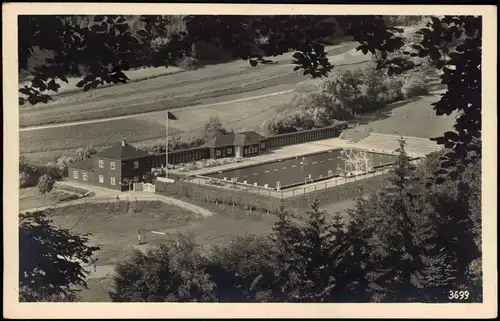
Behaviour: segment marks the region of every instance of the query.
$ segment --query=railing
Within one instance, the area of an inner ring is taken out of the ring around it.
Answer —
[[[375,167],[372,171],[361,174],[346,177],[338,176],[329,176],[323,178],[310,181],[306,184],[297,183],[291,186],[281,186],[279,190],[274,187],[268,187],[257,185],[246,184],[238,181],[225,180],[217,178],[204,176],[201,175],[193,177],[192,182],[199,185],[205,185],[248,192],[260,195],[265,195],[283,199],[284,198],[293,197],[306,194],[317,191],[339,187],[343,186],[347,184],[364,180],[388,173],[392,167],[392,163],[387,163]],[[419,157],[409,159],[413,163],[420,161]]]

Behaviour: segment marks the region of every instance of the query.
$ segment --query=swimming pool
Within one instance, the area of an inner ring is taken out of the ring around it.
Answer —
[[[276,188],[278,182],[281,189],[296,186],[311,181],[315,181],[339,175],[339,169],[344,169],[346,156],[342,148],[338,149],[333,149],[329,151],[303,155],[274,161],[266,163],[253,165],[229,170],[208,173],[201,176],[223,180],[229,180],[236,179],[238,183],[245,183],[251,185],[265,186],[266,184],[270,188]],[[374,168],[393,163],[397,156],[395,155],[366,151],[364,152]],[[347,149],[349,150],[360,151],[355,149]]]

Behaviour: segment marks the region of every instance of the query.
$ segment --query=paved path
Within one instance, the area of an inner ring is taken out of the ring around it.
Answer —
[[[143,192],[127,192],[125,193],[114,194],[114,197],[99,198],[95,197],[84,198],[76,200],[58,203],[53,205],[22,210],[19,212],[24,213],[43,210],[51,208],[59,208],[82,204],[86,204],[107,203],[116,199],[117,194],[122,202],[123,200],[136,201],[134,200],[143,201],[151,201],[155,200],[183,208],[205,217],[214,215],[214,213],[206,209],[190,203],[170,197],[153,193]]]

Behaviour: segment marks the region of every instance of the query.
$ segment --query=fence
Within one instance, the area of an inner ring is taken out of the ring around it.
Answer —
[[[282,199],[290,198],[324,190],[330,190],[334,188],[344,186],[350,183],[363,182],[368,183],[367,179],[386,174],[389,170],[386,166],[367,173],[350,177],[338,177],[334,178],[330,177],[325,177],[325,179],[308,182],[307,184],[279,190],[272,187],[253,185],[210,177],[201,176],[197,176],[191,179],[192,183],[196,184],[199,186],[212,186],[216,188],[227,190],[238,191]]]
[[[304,143],[323,139],[332,138],[338,136],[340,132],[338,128],[334,126],[284,134],[267,137],[263,142],[265,143],[265,149],[271,149],[296,144]],[[197,161],[211,158],[210,147],[199,147],[190,149],[174,151],[168,153],[168,164],[173,165],[195,161]],[[164,153],[152,155],[152,168],[158,168],[165,165],[166,155]]]
[[[206,147],[197,148],[175,151],[168,153],[168,163],[172,165],[194,161],[197,161],[210,158],[210,148]],[[161,153],[163,154],[158,154],[152,155],[152,168],[158,168],[165,165],[165,161],[166,157],[165,153]]]
[[[267,138],[265,142],[266,149],[270,149],[277,148],[290,145],[303,143],[330,138],[338,136],[340,132],[336,126],[335,126],[321,128],[303,131],[284,134],[272,136]]]
[[[190,181],[177,181],[172,183],[157,182],[156,189],[158,193],[171,196],[191,199],[214,204],[229,208],[238,208],[244,213],[258,212],[275,214],[279,213],[281,205],[285,206],[293,215],[300,215],[309,208],[313,199],[318,199],[321,204],[331,204],[355,198],[363,193],[374,192],[386,185],[386,174],[388,169],[349,178],[340,178],[336,180],[320,182],[298,188],[279,191],[251,186],[243,186],[229,182],[223,188],[201,183],[205,178],[195,178]]]
[[[142,183],[133,183],[133,190],[136,191],[142,191],[155,192],[155,185],[148,183],[144,183],[140,182]]]

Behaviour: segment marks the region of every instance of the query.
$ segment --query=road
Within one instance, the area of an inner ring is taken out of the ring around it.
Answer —
[[[57,124],[53,124],[37,126],[23,127],[18,130],[21,132],[34,131],[47,129],[65,127],[69,127],[78,125],[98,123],[116,120],[135,118],[139,116],[155,115],[156,113],[160,117],[160,115],[166,113],[163,111],[155,111],[151,112],[148,112],[118,116],[107,117],[96,119],[80,121],[69,122]],[[226,101],[215,103],[183,107],[170,109],[168,110],[174,112],[177,111],[183,111],[203,108],[221,105],[234,103],[253,100],[290,93],[294,90],[292,89],[272,93],[233,100]],[[131,107],[135,104],[124,106],[125,107]]]
[[[20,123],[21,131],[62,127],[51,125],[67,123],[71,126],[92,123],[85,121],[97,120],[101,122],[108,120],[117,120],[169,110],[181,110],[199,108],[262,98],[289,92],[300,82],[309,79],[298,72],[293,71],[293,65],[281,61],[275,64],[250,67],[244,62],[239,62],[213,66],[208,66],[200,70],[183,72],[164,77],[160,77],[84,92],[55,96],[53,102],[20,108]],[[350,65],[363,63],[371,59],[352,49],[353,43],[337,47],[330,57],[337,67],[343,67],[349,68]]]
[[[159,77],[87,92],[81,92],[54,97],[55,101],[48,104],[20,108],[19,121],[20,152],[30,162],[44,165],[60,155],[69,155],[82,146],[92,145],[98,148],[109,146],[125,136],[132,143],[139,147],[161,143],[164,136],[165,110],[176,111],[179,119],[171,124],[171,135],[184,135],[182,139],[190,139],[190,135],[197,135],[210,116],[218,116],[225,127],[237,130],[259,130],[264,121],[274,116],[277,108],[289,101],[296,84],[310,79],[297,72],[293,72],[293,67],[283,60],[279,64],[256,67],[249,67],[246,61],[225,65],[208,66],[200,70],[184,72],[164,77]],[[352,68],[352,65],[365,63],[371,58],[353,51],[339,48],[331,59],[336,71]]]

